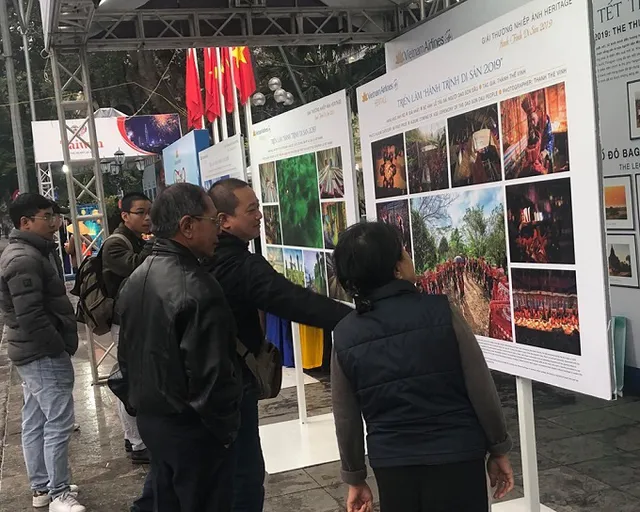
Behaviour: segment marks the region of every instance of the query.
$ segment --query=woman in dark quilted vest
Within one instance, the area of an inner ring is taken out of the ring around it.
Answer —
[[[341,235],[334,254],[337,277],[341,285],[355,300],[356,310],[341,321],[335,329],[331,371],[333,408],[342,466],[342,479],[349,485],[348,512],[373,512],[373,497],[367,482],[362,416],[366,424],[369,461],[379,486],[381,512],[488,512],[490,504],[487,487],[487,472],[497,500],[504,497],[514,486],[513,472],[507,455],[512,443],[507,431],[500,401],[494,383],[475,336],[459,311],[451,306],[446,296],[421,294],[415,287],[416,277],[411,257],[403,248],[401,237],[394,226],[379,222],[356,224]]]

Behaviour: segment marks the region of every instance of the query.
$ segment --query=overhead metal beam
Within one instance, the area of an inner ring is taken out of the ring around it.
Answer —
[[[94,13],[90,36],[86,41],[88,51],[148,50],[176,49],[217,46],[269,46],[335,44],[360,44],[383,43],[394,37],[407,26],[418,21],[418,16],[408,7],[393,6],[387,7],[359,8],[305,7],[288,8],[166,9],[151,10],[141,9],[125,12]],[[52,45],[57,47],[78,46],[80,34],[57,30],[52,35]]]

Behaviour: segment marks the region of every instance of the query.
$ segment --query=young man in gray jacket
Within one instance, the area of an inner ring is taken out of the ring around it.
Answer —
[[[9,244],[0,257],[0,306],[7,329],[8,354],[23,381],[24,396],[22,438],[25,461],[33,493],[33,507],[49,506],[50,512],[85,512],[85,507],[79,504],[71,490],[69,480],[68,446],[74,426],[74,404],[73,400],[74,370],[70,359],[78,347],[77,325],[73,308],[67,296],[64,283],[49,259],[50,252],[55,248],[54,237],[57,227],[57,217],[49,200],[38,194],[27,193],[19,196],[10,206],[10,216],[15,228],[10,234]]]

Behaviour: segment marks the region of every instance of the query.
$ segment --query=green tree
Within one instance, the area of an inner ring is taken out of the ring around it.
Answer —
[[[453,259],[457,256],[463,256],[467,254],[467,249],[464,242],[462,235],[458,228],[454,228],[451,234],[449,241],[449,259]]]
[[[477,258],[481,257],[485,257],[487,251],[488,223],[484,213],[484,208],[480,206],[475,206],[467,209],[463,219],[463,233],[467,242],[469,250],[469,256]]]
[[[438,255],[440,259],[440,261],[444,261],[448,259],[449,255],[450,247],[448,242],[445,236],[442,236],[438,248]]]
[[[412,226],[414,245],[414,251],[415,267],[418,274],[422,274],[426,271],[431,270],[438,264],[438,254],[435,239],[429,230],[417,211],[411,210],[412,222]]]
[[[507,262],[506,253],[506,241],[503,206],[501,205],[495,207],[490,216],[489,221],[489,235],[487,241],[487,247],[486,256],[487,260],[494,264],[506,269]]]

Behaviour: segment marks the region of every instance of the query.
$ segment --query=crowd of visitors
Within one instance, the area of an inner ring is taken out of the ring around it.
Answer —
[[[498,498],[513,488],[513,475],[507,456],[511,444],[493,381],[472,331],[444,295],[419,294],[411,260],[395,227],[382,223],[359,223],[340,236],[334,255],[339,282],[355,300],[356,310],[290,282],[248,245],[259,237],[262,218],[259,202],[252,188],[241,180],[229,179],[216,183],[209,192],[185,182],[168,187],[153,203],[139,192],[124,196],[120,205],[122,222],[97,253],[102,271],[99,281],[105,296],[116,303],[109,322],[119,361],[111,374],[124,433],[124,446],[134,463],[151,463],[141,497],[131,507],[132,512],[262,512],[265,468],[259,436],[258,400],[265,397],[265,379],[279,360],[264,337],[263,312],[296,322],[334,331],[335,341],[331,368],[333,405],[344,480],[350,486],[347,507],[350,512],[373,512],[373,496],[367,484],[362,416],[367,424],[369,459],[380,487],[381,511],[488,512],[487,471]],[[78,500],[78,488],[70,483],[68,448],[74,422],[72,357],[78,348],[77,318],[66,292],[54,235],[61,225],[60,208],[39,194],[22,194],[9,206],[13,229],[0,260],[0,305],[6,326],[9,356],[23,381],[24,399],[22,434],[25,460],[35,507],[49,507],[50,512],[85,512]]]

